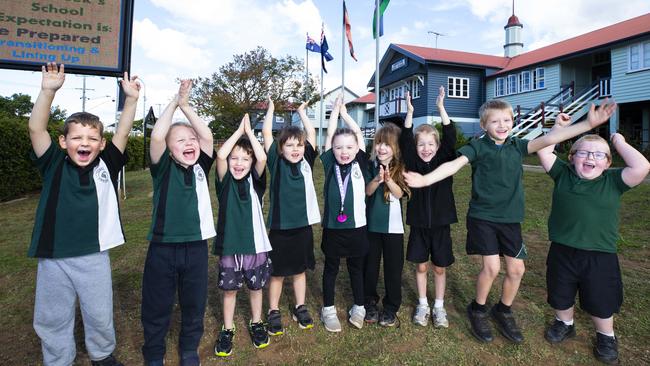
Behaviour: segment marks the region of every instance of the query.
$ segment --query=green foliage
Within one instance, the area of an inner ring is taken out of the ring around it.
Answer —
[[[266,107],[266,101],[269,96],[274,100],[276,113],[281,113],[287,110],[291,101],[307,99],[312,100],[316,97],[316,82],[310,77],[305,84],[303,61],[293,56],[288,56],[277,58],[271,55],[268,50],[258,47],[246,53],[233,56],[233,60],[219,68],[219,70],[208,77],[200,77],[194,81],[195,86],[193,90],[192,99],[200,115],[207,116],[214,122],[209,124],[217,139],[226,138],[237,128],[244,113],[261,114]],[[258,115],[251,115],[251,120],[255,121]]]
[[[33,107],[30,96],[25,94],[14,94],[10,97],[4,97],[0,96],[0,114],[4,114],[9,116],[22,117],[28,115],[31,111]]]
[[[41,179],[35,167],[31,161],[29,155],[32,150],[28,132],[27,119],[18,117],[0,116],[0,172],[3,182],[0,186],[0,201],[4,201],[15,197],[23,193],[40,188],[41,184]]]
[[[461,129],[459,129],[456,125],[456,142],[455,149],[457,149],[466,144],[469,140],[466,138]],[[442,124],[440,123],[436,123],[434,127],[438,130],[439,135],[442,136]]]

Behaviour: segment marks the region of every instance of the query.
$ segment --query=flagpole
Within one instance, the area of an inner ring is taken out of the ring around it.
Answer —
[[[375,26],[376,42],[376,55],[375,64],[376,68],[375,73],[375,113],[374,117],[375,125],[375,132],[379,125],[379,99],[380,94],[379,85],[379,48],[380,30],[379,23],[380,25],[379,10],[379,0],[375,0],[376,4],[376,12],[375,16],[376,22]]]
[[[323,84],[323,80],[324,74],[323,69],[322,52],[321,55],[321,63],[320,81],[321,85],[320,86],[320,115],[318,140],[317,144],[319,148],[320,153],[323,153],[322,148],[322,134],[324,114],[323,95],[324,95]],[[322,31],[321,36],[323,38],[324,27],[324,23],[322,23]],[[321,47],[322,45],[322,38],[321,39]]]
[[[308,63],[309,57],[309,51],[306,46],[305,49],[306,55],[305,60],[306,64],[305,69],[305,78],[304,85],[305,91],[304,89],[305,97],[305,101],[308,101],[308,90],[309,70],[309,61]],[[309,39],[308,32],[305,34],[307,35],[307,39]]]
[[[342,67],[341,82],[343,97],[344,99],[345,95],[345,41],[345,34],[346,32],[345,21],[344,0],[343,0],[342,5],[342,40],[342,44],[341,42],[342,48],[341,57],[342,63]],[[343,103],[345,103],[345,100],[343,99]]]

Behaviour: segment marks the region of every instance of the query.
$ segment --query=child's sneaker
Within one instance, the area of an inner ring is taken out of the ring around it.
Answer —
[[[329,307],[323,307],[321,313],[321,319],[324,325],[326,330],[330,332],[341,332],[341,325],[337,316],[336,308],[333,306]]]
[[[576,334],[574,325],[567,325],[562,321],[556,319],[552,325],[545,331],[545,339],[549,342],[554,344],[562,342],[567,339],[575,336]]]
[[[489,315],[488,311],[477,311],[472,308],[472,302],[467,307],[467,312],[470,323],[470,328],[472,335],[482,342],[493,342],[493,337],[492,332],[488,321]]]
[[[186,355],[181,355],[180,364],[180,366],[201,366],[200,360],[199,356],[197,352],[193,352]]]
[[[415,310],[413,317],[413,322],[418,325],[426,327],[428,324],[429,312],[430,310],[428,305],[424,304],[418,304]]]
[[[396,315],[397,314],[391,311],[383,310],[379,318],[379,323],[381,326],[388,327],[392,327],[398,324],[398,320]]]
[[[595,357],[600,361],[607,364],[617,364],[618,358],[618,348],[617,339],[614,337],[607,336],[598,332],[596,335],[596,343],[593,350]]]
[[[250,336],[254,346],[258,349],[264,348],[268,346],[270,342],[268,333],[265,324],[261,321],[253,324],[250,320],[248,328]]]
[[[302,329],[310,329],[314,326],[312,317],[310,315],[309,311],[305,305],[301,305],[294,308],[292,316],[293,320],[298,322],[299,327]]]
[[[366,315],[366,311],[364,306],[353,305],[349,312],[349,322],[357,328],[360,329],[363,327],[364,321]]]
[[[440,328],[448,328],[449,326],[446,310],[442,307],[434,307],[432,311],[432,316],[434,324],[435,327]]]
[[[116,359],[111,353],[110,355],[105,358],[101,360],[95,361],[91,361],[91,365],[94,366],[123,366],[123,364]]]
[[[273,336],[282,335],[283,333],[283,329],[281,317],[281,314],[279,310],[272,310],[268,313],[267,318],[268,330],[268,334]]]
[[[369,324],[373,324],[378,322],[379,320],[379,314],[380,316],[379,310],[375,302],[371,302],[371,303],[365,305],[365,308],[366,314],[364,318],[365,322]]]
[[[222,328],[219,334],[214,350],[216,356],[224,357],[232,355],[232,350],[233,340],[235,333],[235,328],[229,329]]]

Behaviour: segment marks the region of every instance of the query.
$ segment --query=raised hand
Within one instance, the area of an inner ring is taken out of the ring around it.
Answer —
[[[436,100],[436,104],[439,109],[443,107],[444,105],[445,94],[445,90],[444,86],[441,85],[439,88],[439,93]]]
[[[189,105],[189,97],[193,82],[191,79],[185,79],[180,81],[180,83],[178,95],[178,102],[179,106],[183,107]]]
[[[409,91],[407,91],[406,94],[407,112],[408,113],[412,114],[414,110],[411,99],[412,99]]]
[[[555,123],[553,127],[563,127],[567,126],[572,123],[571,122],[571,116],[565,113],[561,113],[556,116]]]
[[[618,143],[622,143],[625,142],[625,138],[622,134],[618,133],[615,133],[610,136],[610,140],[612,144],[613,145],[615,145],[618,141]]]
[[[267,99],[268,102],[267,111],[272,112],[274,111],[274,103],[270,96],[268,96]]]
[[[390,169],[386,168],[384,170],[384,177],[383,181],[387,183],[392,182],[392,178],[390,174]],[[383,166],[382,167],[383,169]]]
[[[248,135],[253,134],[248,113],[246,113],[243,118],[242,120],[243,128],[243,132]]]
[[[141,86],[137,81],[138,76],[134,75],[130,77],[129,76],[128,72],[124,72],[123,78],[120,82],[120,84],[127,98],[128,97],[137,99],[139,97],[139,93]]]
[[[587,121],[592,128],[596,127],[602,124],[608,120],[617,108],[617,104],[607,98],[596,108],[594,104],[591,104],[587,117]]]
[[[308,104],[308,102],[306,101],[301,104],[300,105],[297,110],[298,113],[305,113],[305,109],[307,108]]]
[[[44,90],[56,91],[64,84],[65,78],[64,66],[62,63],[58,69],[57,64],[52,62],[42,66],[42,83],[41,87],[43,91]]]
[[[379,167],[379,171],[375,178],[374,179],[377,184],[380,184],[384,182],[384,169],[383,165],[380,164]]]

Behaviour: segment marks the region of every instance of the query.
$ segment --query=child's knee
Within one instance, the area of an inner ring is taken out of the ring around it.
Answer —
[[[435,275],[440,276],[441,276],[445,275],[446,271],[445,267],[443,267],[433,266],[433,270]]]
[[[425,263],[421,263],[417,264],[416,269],[417,273],[422,274],[426,274],[428,270],[428,266],[429,267],[427,262],[423,262]]]
[[[491,278],[495,278],[498,276],[500,269],[500,262],[498,261],[491,261],[489,262],[484,262],[483,264],[482,273],[487,276]]]
[[[510,277],[520,278],[524,276],[525,270],[525,265],[523,261],[521,260],[514,260],[507,264],[506,271],[507,275]]]

